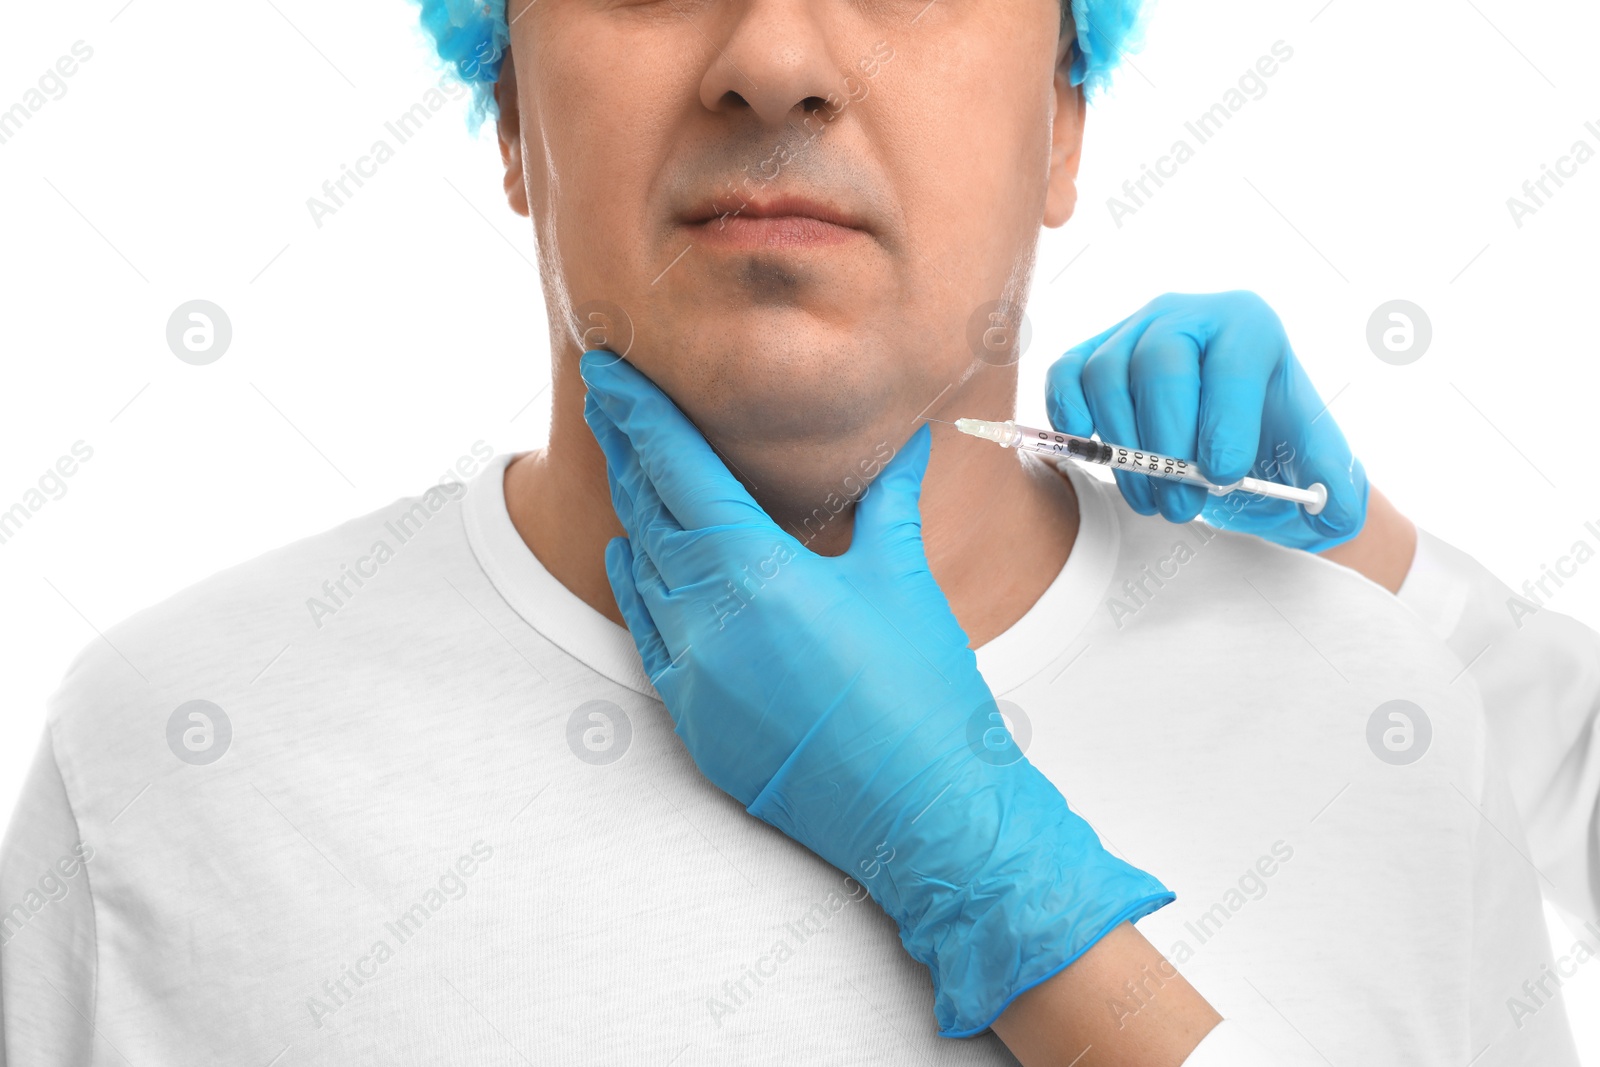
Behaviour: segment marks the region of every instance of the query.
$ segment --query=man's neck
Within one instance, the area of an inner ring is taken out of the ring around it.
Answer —
[[[1063,567],[1079,529],[1076,497],[1069,481],[1042,460],[955,435],[954,430],[936,423],[934,445],[920,500],[924,544],[931,571],[975,649],[1012,626],[1035,602]],[[557,362],[553,416],[549,446],[522,456],[506,470],[504,487],[510,518],[523,540],[548,571],[579,598],[617,624],[623,625],[604,568],[606,542],[625,533],[611,505],[603,455],[582,418],[583,386],[574,369]],[[852,509],[844,508],[816,537],[801,538],[810,548],[829,555],[847,548]]]

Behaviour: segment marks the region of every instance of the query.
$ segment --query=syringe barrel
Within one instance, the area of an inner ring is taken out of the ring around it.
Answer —
[[[1130,449],[1120,446],[1103,446],[1110,455],[1104,463],[1112,469],[1135,472],[1148,476],[1177,480],[1206,487],[1214,487],[1212,483],[1203,476],[1195,465],[1187,461],[1148,451]]]
[[[1240,490],[1299,503],[1311,515],[1319,514],[1327,502],[1327,489],[1320,482],[1304,489],[1249,477],[1228,485],[1219,485],[1206,479],[1194,463],[1153,452],[1128,448],[1054,431],[1019,425],[1013,422],[987,423],[976,420],[960,420],[957,424],[964,432],[984,437],[1008,447],[1050,456],[1066,457],[1144,476],[1180,481],[1207,489],[1212,494],[1221,495]]]
[[[1062,433],[1017,425],[1015,429],[1021,437],[1012,447],[1049,456],[1068,457],[1103,465],[1110,463],[1112,448],[1100,442]]]

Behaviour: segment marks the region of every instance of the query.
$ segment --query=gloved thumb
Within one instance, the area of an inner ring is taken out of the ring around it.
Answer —
[[[1319,552],[1350,540],[1359,534],[1364,526],[1367,512],[1370,486],[1361,461],[1352,457],[1347,469],[1329,469],[1320,478],[1328,490],[1328,503],[1318,516],[1309,518],[1309,522],[1328,539],[1315,550]]]
[[[919,506],[921,486],[931,452],[931,431],[925,423],[916,430],[873,482],[857,507],[851,551],[869,546],[896,548],[911,542],[918,543],[920,552],[921,518]]]

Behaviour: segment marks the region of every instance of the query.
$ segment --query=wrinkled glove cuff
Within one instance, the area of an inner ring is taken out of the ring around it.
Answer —
[[[1063,870],[1060,882],[996,901],[973,920],[960,920],[924,934],[935,988],[935,1013],[940,1037],[972,1037],[988,1029],[1016,998],[1065,969],[1122,922],[1134,922],[1176,899],[1174,894],[1152,876],[1103,852],[1090,887],[1080,885],[1082,870]],[[914,957],[924,950],[903,932],[902,941]],[[1085,894],[1093,894],[1092,903],[1085,904]]]

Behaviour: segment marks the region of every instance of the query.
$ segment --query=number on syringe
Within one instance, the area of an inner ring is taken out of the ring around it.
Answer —
[[[1068,451],[1068,439],[1060,434],[1049,433],[1045,431],[1038,431],[1037,436],[1040,441],[1050,444],[1052,453],[1058,454]]]

